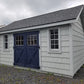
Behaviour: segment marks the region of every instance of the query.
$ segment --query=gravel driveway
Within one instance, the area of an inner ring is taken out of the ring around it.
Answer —
[[[27,70],[23,69],[20,69],[8,66],[2,65],[0,65],[0,84],[84,84],[84,67],[81,68],[74,77],[75,78],[70,78],[58,76],[54,75],[50,73],[46,73],[46,74],[38,72],[32,71],[30,70],[32,69],[25,69]]]

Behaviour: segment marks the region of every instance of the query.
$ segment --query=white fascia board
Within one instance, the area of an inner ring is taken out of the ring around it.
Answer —
[[[79,14],[78,15],[76,19],[78,21],[79,18],[82,12],[84,7],[82,7]]]
[[[72,20],[61,22],[49,24],[39,26],[31,27],[26,28],[28,27],[26,27],[21,29],[17,29],[8,31],[0,32],[0,34],[10,33],[23,31],[36,29],[40,29],[48,27],[56,26],[61,25],[73,23],[78,21],[75,19],[74,19]]]

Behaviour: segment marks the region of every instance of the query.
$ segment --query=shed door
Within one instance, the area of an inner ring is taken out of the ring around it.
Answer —
[[[27,57],[26,61],[28,65],[27,66],[35,68],[38,68],[39,66],[39,45],[38,32],[31,32],[33,33],[29,32],[31,33],[27,33],[27,44],[26,48],[27,52]]]
[[[39,36],[38,32],[29,32],[29,33],[15,34],[14,37],[14,65],[22,66],[26,67],[35,68],[39,68],[39,43],[38,34]]]

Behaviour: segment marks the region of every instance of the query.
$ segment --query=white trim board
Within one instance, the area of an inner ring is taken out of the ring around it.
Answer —
[[[72,20],[61,22],[49,24],[38,26],[26,28],[20,29],[18,29],[7,31],[0,32],[0,34],[9,33],[22,31],[29,30],[37,29],[41,29],[46,27],[55,26],[67,24],[73,23],[78,21],[75,19],[74,19]]]
[[[80,17],[82,10],[83,12],[83,7],[82,7],[79,14],[77,18],[77,22],[79,18]]]

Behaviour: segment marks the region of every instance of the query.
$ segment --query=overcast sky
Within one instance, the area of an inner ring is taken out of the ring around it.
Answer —
[[[46,13],[58,10],[67,8],[79,5],[84,4],[84,0],[0,0],[0,25],[5,24],[7,25],[8,24],[14,21],[30,17]]]

